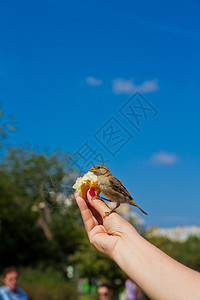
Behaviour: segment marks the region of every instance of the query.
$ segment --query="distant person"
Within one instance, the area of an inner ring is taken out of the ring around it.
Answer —
[[[18,270],[14,267],[9,267],[3,270],[3,276],[2,280],[4,284],[4,286],[0,287],[0,299],[3,300],[26,300],[27,298],[26,293],[21,289],[17,287],[17,283],[19,274]]]
[[[137,289],[136,285],[132,280],[128,279],[127,279],[125,283],[126,289],[126,298],[124,299],[129,300],[136,300],[137,298]]]
[[[113,291],[110,285],[106,283],[103,283],[97,287],[97,291],[99,299],[100,300],[112,300],[113,292]]]

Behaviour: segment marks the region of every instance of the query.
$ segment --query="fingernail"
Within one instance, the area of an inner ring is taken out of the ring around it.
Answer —
[[[91,197],[94,197],[95,195],[94,189],[92,187],[89,189],[89,193]]]

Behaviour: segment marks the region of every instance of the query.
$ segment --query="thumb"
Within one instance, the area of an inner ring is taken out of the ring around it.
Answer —
[[[123,218],[117,213],[112,213],[108,216],[106,216],[106,212],[110,212],[112,210],[103,201],[97,198],[91,199],[96,196],[95,195],[93,188],[90,188],[87,193],[87,198],[89,203],[98,213],[102,219],[103,223],[103,225],[110,236],[111,235],[116,236],[121,236],[127,232],[125,231],[130,231],[130,228],[132,228],[132,225]]]
[[[108,216],[105,219],[106,212],[110,212],[112,210],[103,201],[97,198],[91,199],[96,196],[95,195],[93,188],[90,188],[87,193],[87,198],[89,203],[99,214],[103,221],[103,224],[108,234],[113,235],[121,236],[130,230],[133,226],[118,214],[116,213],[112,213]]]
[[[90,205],[99,213],[102,218],[105,216],[105,212],[108,212],[112,210],[107,206],[105,202],[98,198],[92,198],[96,196],[96,195],[93,188],[92,187],[88,190],[87,194],[87,198]]]

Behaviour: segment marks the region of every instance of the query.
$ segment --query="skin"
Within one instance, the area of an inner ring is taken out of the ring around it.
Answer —
[[[92,200],[93,193],[90,191],[91,195],[87,194],[88,204],[75,192],[75,198],[80,209],[85,226],[90,242],[103,254],[109,257],[116,262],[119,266],[151,299],[166,300],[186,300],[190,299],[195,300],[200,299],[200,274],[179,263],[151,244],[138,234],[134,227],[128,222],[116,213],[112,213],[108,218],[103,218],[105,214],[105,210],[110,210],[104,202],[98,199]]]
[[[112,298],[112,290],[109,290],[106,286],[102,286],[98,288],[97,291],[99,298],[99,300],[111,300]]]
[[[11,272],[7,274],[6,275],[3,279],[3,281],[4,285],[10,287],[10,288],[14,293],[16,290],[18,277],[18,273],[14,271],[12,272]]]

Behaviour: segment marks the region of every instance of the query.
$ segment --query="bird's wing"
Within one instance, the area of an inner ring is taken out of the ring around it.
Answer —
[[[109,181],[114,191],[118,192],[127,197],[127,196],[131,198],[132,200],[132,197],[127,190],[120,181],[121,180],[116,179],[118,178],[112,177],[108,179],[110,180]]]

